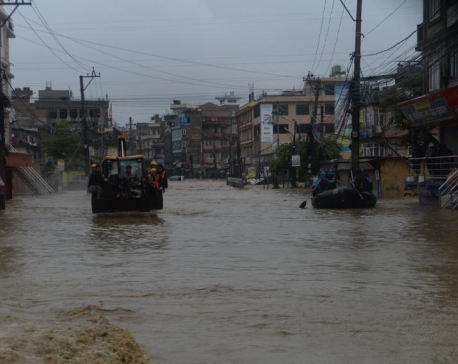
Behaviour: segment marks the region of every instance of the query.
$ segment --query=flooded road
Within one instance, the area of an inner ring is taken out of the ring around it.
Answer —
[[[335,211],[313,210],[310,201],[305,211],[297,208],[306,196],[303,190],[265,190],[257,186],[239,190],[214,181],[172,182],[165,196],[165,210],[155,216],[93,216],[90,212],[90,197],[84,191],[68,192],[46,197],[22,197],[8,204],[7,214],[0,214],[0,356],[8,347],[10,358],[25,349],[31,363],[38,360],[27,341],[27,333],[66,330],[78,324],[73,313],[88,309],[102,313],[112,324],[128,330],[154,363],[384,363],[458,363],[458,214],[448,211],[423,208],[416,203],[382,202],[373,210]]]

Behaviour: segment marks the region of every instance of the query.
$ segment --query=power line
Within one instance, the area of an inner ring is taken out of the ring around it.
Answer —
[[[369,57],[377,55],[388,51],[394,48],[400,44],[404,42],[410,38],[411,36],[417,32],[417,29],[416,29],[405,38],[398,42],[392,46],[386,49],[375,53],[364,55],[361,56],[363,57]]]
[[[327,40],[330,28],[331,28],[331,21],[332,13],[334,8],[335,2],[335,0],[333,0],[330,14],[327,29],[325,39],[323,43],[323,46],[319,61],[318,62],[316,66],[315,71],[317,70],[321,62],[324,50],[325,50]]]
[[[51,47],[49,47],[39,35],[36,30],[32,27],[26,18],[19,12],[19,13],[24,20],[25,21],[26,21],[30,28],[31,29],[32,29],[36,36],[39,38],[43,45],[44,46],[52,53],[63,63],[70,68],[79,73],[81,72],[66,62],[54,52]]]
[[[183,59],[144,52],[134,50],[120,47],[108,45],[101,43],[86,40],[68,36],[64,35],[60,33],[55,34],[59,36],[74,41],[78,41],[103,47],[110,48],[127,52],[145,55],[157,58],[164,59],[186,63],[193,64],[215,68],[231,70],[253,74],[260,74],[264,75],[277,76],[287,78],[296,78],[290,75],[286,75],[264,72],[256,71],[252,71],[231,67],[227,67],[211,64],[199,62]]]
[[[311,69],[312,71],[314,68],[314,67],[318,53],[320,43],[321,39],[322,28],[324,20],[324,16],[326,8],[327,0],[325,0],[322,14],[321,21],[320,30],[318,38],[317,47],[316,46],[315,56]]]
[[[366,37],[376,29],[382,24],[398,10],[404,4],[409,0],[404,0],[401,4],[386,17],[373,28],[366,34],[365,33],[365,37]]]
[[[344,9],[342,9],[342,11],[340,19],[335,41],[332,53],[331,58],[325,72],[326,75],[328,72],[328,70],[331,64],[332,63],[339,37],[341,27],[344,13]]]
[[[83,70],[86,67],[82,64],[67,51],[67,50],[56,36],[52,30],[44,17],[38,8],[36,4],[37,3],[32,3],[32,8],[37,16],[43,24],[50,34],[60,46],[70,58],[72,58]]]

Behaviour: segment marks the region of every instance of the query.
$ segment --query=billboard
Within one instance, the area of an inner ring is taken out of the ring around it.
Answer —
[[[347,112],[347,99],[350,88],[350,82],[344,83],[337,83],[334,85],[335,105],[335,133],[340,133],[340,139],[339,137],[341,148],[341,153],[349,152],[351,151],[349,147],[351,143],[351,117]],[[346,125],[342,125],[343,122]]]
[[[261,142],[265,142],[272,143],[273,141],[273,132],[272,115],[273,105],[271,104],[261,104],[260,107],[260,111],[261,121],[260,126],[261,138]]]

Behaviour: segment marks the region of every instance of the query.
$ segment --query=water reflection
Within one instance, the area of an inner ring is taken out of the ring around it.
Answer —
[[[169,228],[164,219],[155,214],[142,214],[106,214],[94,215],[92,218],[92,223],[89,235],[90,242],[100,248],[107,250],[113,249],[127,251],[135,250],[144,248],[146,249],[161,250],[165,249],[168,241],[169,232]]]

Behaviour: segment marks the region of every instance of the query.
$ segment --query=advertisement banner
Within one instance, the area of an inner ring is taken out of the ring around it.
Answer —
[[[335,131],[336,133],[340,131],[341,135],[340,141],[341,149],[341,153],[350,152],[349,146],[351,142],[351,117],[347,113],[346,103],[348,94],[350,89],[350,82],[346,83],[336,83],[334,87],[335,105]],[[342,125],[343,122],[346,125]]]
[[[292,155],[292,167],[300,167],[301,165],[300,155],[296,154],[294,155]]]
[[[261,142],[265,142],[272,143],[273,141],[273,132],[272,115],[273,105],[271,104],[261,104],[260,107],[260,111],[261,121],[260,125],[261,131]]]

